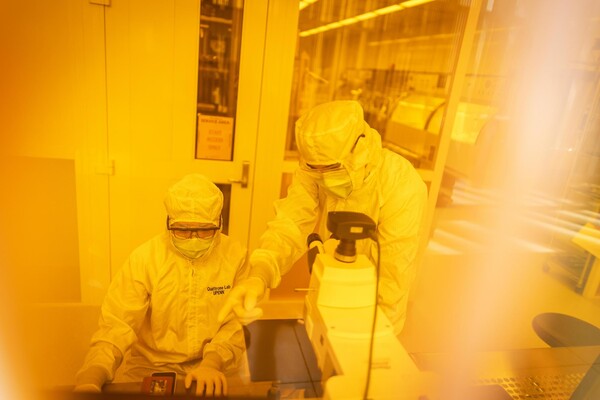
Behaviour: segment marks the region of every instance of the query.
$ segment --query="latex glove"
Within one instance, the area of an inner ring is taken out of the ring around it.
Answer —
[[[84,384],[80,384],[74,387],[73,391],[76,392],[99,393],[101,392],[101,388],[94,384],[88,383]]]
[[[76,378],[76,383],[73,392],[83,392],[98,393],[102,391],[101,389],[103,385],[108,379],[108,373],[105,369],[101,367],[96,365],[92,365],[83,371],[79,373]]]
[[[249,277],[239,282],[231,289],[225,302],[218,315],[218,322],[222,323],[227,318],[232,311],[242,324],[246,325],[262,316],[263,312],[261,308],[255,306],[264,296],[266,291],[266,286],[264,282],[261,278],[253,277]]]
[[[192,381],[196,380],[196,396],[215,397],[227,396],[227,382],[224,374],[218,370],[210,367],[199,366],[186,375],[185,384],[186,389],[191,388]]]

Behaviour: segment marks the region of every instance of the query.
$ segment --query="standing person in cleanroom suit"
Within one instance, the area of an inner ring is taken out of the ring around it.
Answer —
[[[261,311],[255,306],[268,288],[274,288],[280,283],[281,277],[306,250],[306,238],[312,232],[317,232],[324,238],[329,237],[326,225],[328,211],[352,211],[366,214],[376,222],[381,249],[379,304],[392,323],[396,334],[402,330],[405,320],[409,290],[414,278],[420,227],[427,197],[426,186],[414,168],[406,159],[382,147],[380,135],[365,122],[360,104],[354,101],[334,101],[317,106],[301,117],[296,124],[296,140],[300,155],[299,166],[286,198],[275,202],[276,218],[268,224],[267,231],[262,235],[259,246],[250,257],[251,270],[248,278],[230,292],[225,306],[218,315],[222,320],[232,311],[243,320],[250,320],[260,315]],[[357,243],[357,253],[371,256],[372,261],[376,259],[373,241],[362,240]]]
[[[193,380],[197,380],[197,394],[202,394],[205,389],[207,396],[227,394],[227,385],[224,373],[235,369],[237,361],[244,350],[243,334],[240,323],[233,318],[221,323],[217,322],[217,314],[224,302],[225,296],[236,281],[247,276],[246,249],[220,232],[223,195],[217,187],[202,175],[192,174],[186,176],[169,189],[164,200],[167,213],[167,230],[135,249],[111,283],[102,307],[98,331],[94,334],[83,366],[77,374],[75,391],[99,391],[105,382],[112,381],[126,351],[131,348],[130,356],[123,365],[121,381],[139,381],[157,371],[172,371],[185,378],[185,386],[190,387]]]

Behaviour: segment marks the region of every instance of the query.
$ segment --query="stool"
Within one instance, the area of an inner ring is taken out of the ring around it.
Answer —
[[[544,313],[536,316],[531,323],[534,330],[540,338],[551,347],[591,346],[600,345],[600,329],[592,324],[568,315],[557,313]]]

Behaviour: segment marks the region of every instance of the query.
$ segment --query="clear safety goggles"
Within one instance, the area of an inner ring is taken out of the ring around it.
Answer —
[[[326,173],[338,171],[343,169],[342,164],[338,162],[330,165],[316,165],[308,164],[303,162],[301,165],[301,169],[306,172],[310,174],[314,174],[315,177],[319,177]]]
[[[171,227],[169,222],[171,218],[167,217],[167,228],[176,238],[183,239],[190,239],[194,237],[205,239],[214,237],[217,232],[221,229],[221,220],[218,226],[211,225],[209,226],[193,227],[179,226]]]
[[[346,165],[348,161],[338,161],[331,164],[325,165],[317,165],[309,164],[305,162],[301,162],[300,167],[302,170],[315,179],[319,179],[323,177],[323,174],[344,172],[348,170]],[[346,158],[346,160],[350,159],[352,156],[359,140],[365,137],[365,134],[361,134],[356,140],[352,147],[350,152]]]

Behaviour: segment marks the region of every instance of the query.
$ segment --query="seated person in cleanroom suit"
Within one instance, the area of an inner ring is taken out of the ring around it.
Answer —
[[[261,312],[255,306],[267,289],[277,287],[282,277],[306,250],[306,238],[312,232],[316,232],[324,239],[330,237],[326,225],[328,211],[352,211],[366,214],[376,222],[381,251],[379,294],[378,303],[393,325],[396,335],[402,330],[405,321],[409,290],[415,275],[415,262],[419,241],[419,232],[427,198],[426,186],[417,172],[405,158],[382,147],[380,135],[365,122],[361,105],[354,101],[334,101],[317,106],[302,116],[296,123],[295,134],[300,157],[299,165],[286,197],[275,202],[276,218],[270,222],[256,249],[250,255],[250,275],[231,291],[219,318],[224,319],[232,311],[244,322],[257,318]],[[368,239],[357,242],[357,253],[368,255],[374,263],[377,256],[375,244]]]
[[[217,187],[201,174],[189,174],[169,189],[164,200],[167,214],[167,229],[134,250],[111,283],[102,306],[98,330],[93,336],[84,364],[76,376],[76,391],[100,391],[103,384],[113,380],[127,350],[132,350],[119,371],[120,380],[141,382],[143,378],[159,371],[175,372],[185,380],[185,386],[189,388],[195,379],[197,394],[226,395],[227,385],[225,374],[232,370],[245,349],[242,327],[236,318],[217,323],[217,314],[224,302],[225,296],[238,279],[246,277],[246,249],[220,232],[223,195]]]

